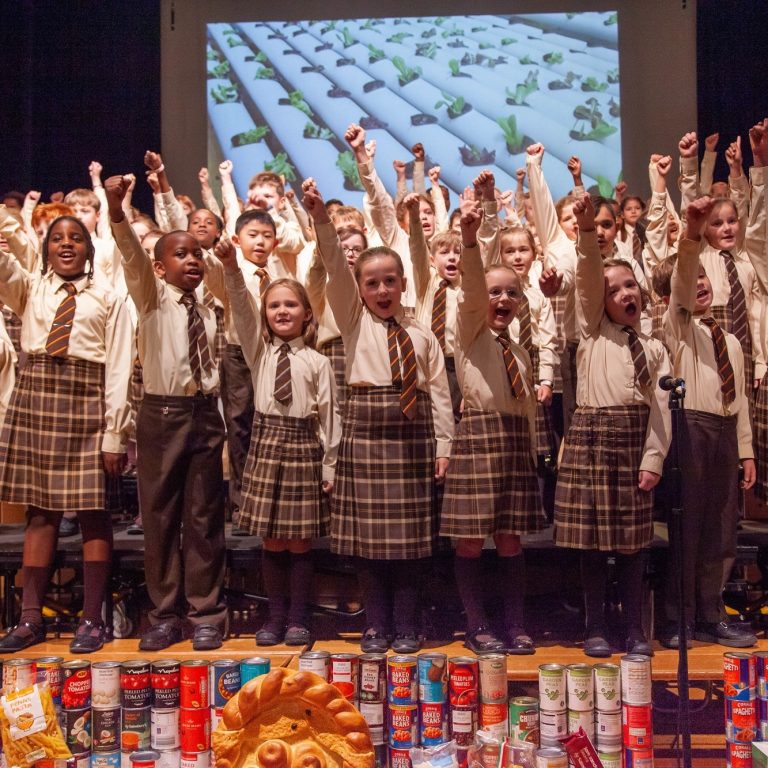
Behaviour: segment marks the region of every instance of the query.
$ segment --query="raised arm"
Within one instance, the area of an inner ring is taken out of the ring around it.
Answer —
[[[683,215],[688,204],[699,197],[698,160],[698,140],[695,132],[688,132],[682,136],[678,144],[680,162],[679,186],[681,191],[681,215]]]
[[[458,301],[458,332],[462,346],[466,350],[475,338],[487,327],[488,295],[483,263],[477,240],[477,235],[482,219],[482,212],[476,207],[463,213],[461,219],[462,250],[461,255],[462,285]]]
[[[149,174],[156,174],[159,188],[158,197],[156,197],[156,204],[162,212],[162,217],[167,223],[170,231],[181,230],[186,231],[188,224],[187,216],[172,190],[168,178],[162,158],[160,154],[152,151],[146,151],[144,161]]]
[[[669,227],[667,201],[667,180],[672,162],[671,156],[651,155],[649,167],[649,175],[651,183],[652,195],[648,211],[646,233],[646,266],[651,270],[670,255],[670,248],[668,238]]]
[[[597,333],[602,321],[605,309],[605,281],[602,258],[598,246],[595,223],[595,208],[588,194],[574,202],[574,210],[579,230],[578,239],[576,273],[576,288],[578,315],[582,336],[589,336]]]
[[[430,168],[428,175],[431,183],[429,194],[435,209],[435,221],[434,230],[435,234],[446,232],[450,229],[450,221],[443,191],[440,185],[440,178],[441,166],[435,165]]]
[[[484,169],[473,181],[475,201],[481,203],[482,218],[476,236],[484,266],[500,263],[500,228],[498,214],[498,205],[495,195],[495,178],[492,172]]]
[[[765,193],[765,185],[768,163],[768,118],[762,122],[757,124],[750,130],[750,134],[754,163],[750,171],[751,181],[751,198],[749,218],[745,239],[745,248],[756,273],[764,295],[768,295],[768,218],[766,214]]]
[[[406,206],[409,218],[409,246],[410,256],[413,267],[413,274],[417,301],[423,302],[427,295],[430,279],[429,252],[419,214],[419,206],[420,198],[417,193],[411,193],[404,198],[404,205]]]
[[[700,190],[703,195],[708,195],[711,189],[716,161],[717,156],[716,149],[719,138],[719,133],[714,133],[705,137],[705,149],[700,168]]]
[[[201,187],[201,197],[203,206],[219,217],[223,216],[222,215],[221,209],[210,185],[208,167],[202,167],[198,173],[198,177]]]

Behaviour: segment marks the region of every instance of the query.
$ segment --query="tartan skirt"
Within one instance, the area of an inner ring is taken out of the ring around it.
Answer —
[[[238,527],[252,535],[268,538],[291,539],[307,539],[328,535],[329,515],[327,496],[322,490],[322,465],[323,452],[316,418],[298,418],[262,414],[257,412],[254,417],[250,444],[242,480],[242,498]]]
[[[341,414],[344,414],[344,407],[349,395],[349,387],[346,381],[345,376],[346,356],[343,341],[341,337],[337,337],[322,344],[317,350],[326,357],[327,357],[331,364],[335,380],[338,400]]]
[[[54,358],[47,355],[30,355],[19,373],[0,437],[0,500],[55,511],[104,510],[106,503],[106,478],[102,461],[102,440],[105,426],[104,365],[74,358]]]
[[[753,405],[753,443],[755,452],[757,479],[755,486],[755,492],[759,499],[768,503],[768,373],[761,380],[759,388],[754,394]]]
[[[435,440],[430,397],[425,392],[417,391],[417,414],[411,422],[400,411],[399,388],[391,386],[365,388],[351,386],[344,417],[331,504],[331,548],[334,553],[384,560],[428,557],[432,554],[436,528],[436,513],[433,497],[435,461]]]
[[[548,456],[555,460],[558,454],[559,448],[557,437],[555,433],[552,414],[552,406],[537,402],[535,416],[536,444],[536,452],[538,456]],[[534,381],[540,381],[539,366],[539,348],[533,348],[530,353]]]
[[[641,491],[638,487],[638,475],[645,441],[649,410],[645,405],[596,408],[578,406],[572,420],[559,469],[554,512],[554,539],[558,546],[606,551],[628,552],[649,546],[653,539],[653,493]]]
[[[440,535],[455,538],[481,538],[500,533],[523,534],[540,530],[547,524],[540,497],[536,471],[530,449],[529,424],[526,416],[487,412],[466,408],[456,431],[446,481],[440,524]]]

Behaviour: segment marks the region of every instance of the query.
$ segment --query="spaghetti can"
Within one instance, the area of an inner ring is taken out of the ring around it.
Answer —
[[[389,746],[388,751],[388,764],[389,768],[412,768],[412,763],[410,757],[410,753],[408,749],[400,749]]]
[[[507,672],[507,659],[506,654],[498,653],[489,653],[478,656],[479,674],[479,683],[480,701],[490,704],[502,704],[506,707],[508,699]]]
[[[476,707],[479,694],[479,664],[477,658],[471,657],[453,657],[448,660],[448,680],[449,702],[452,707],[458,707],[463,709]]]
[[[421,653],[417,658],[419,701],[435,703],[444,702],[447,697],[447,655],[440,653]]]
[[[598,743],[616,742],[621,742],[622,734],[622,715],[621,711],[615,712],[604,712],[600,710],[595,710],[595,732]]]
[[[156,710],[165,709],[177,709],[180,705],[180,661],[173,659],[153,661],[150,666],[150,678],[152,693],[152,708]]]
[[[622,753],[620,748],[617,750],[605,750],[605,751],[598,749],[598,758],[602,763],[604,768],[622,768]]]
[[[270,659],[263,657],[251,657],[240,661],[241,686],[243,686],[249,681],[264,674],[267,674],[270,670]],[[299,668],[304,669],[301,665],[301,656],[299,662]],[[326,675],[324,679],[328,680]],[[320,653],[328,653],[326,652],[317,652]]]
[[[298,663],[300,671],[310,671],[322,677],[324,681],[329,681],[330,655],[329,651],[307,651],[300,654]]]
[[[458,747],[469,747],[473,742],[477,727],[478,714],[476,704],[465,706],[450,705],[450,735]]]
[[[569,734],[577,733],[581,727],[592,742],[595,737],[595,723],[594,710],[573,710],[569,709],[567,712],[567,728]]]
[[[157,761],[161,758],[158,752],[153,750],[143,750],[141,751],[136,751],[130,755],[130,761],[133,768],[156,768]]]
[[[150,662],[146,660],[131,660],[121,663],[120,680],[122,702],[123,708],[136,709],[150,708],[152,697],[150,667]]]
[[[91,674],[90,663],[85,660],[65,661],[62,665],[62,708],[67,709],[84,709],[92,706],[91,690]]]
[[[724,694],[726,698],[745,701],[755,698],[757,693],[756,661],[753,655],[741,652],[725,652],[723,656],[723,668]]]
[[[90,761],[90,768],[120,768],[121,764],[121,753],[118,749],[117,751],[108,752],[92,753]]]
[[[6,694],[17,691],[35,684],[37,678],[36,663],[34,660],[19,658],[11,658],[3,662],[2,673],[3,689]]]
[[[191,660],[180,663],[180,705],[182,709],[193,709],[197,708],[207,710],[210,705],[210,699],[208,685],[208,662],[203,660]]]
[[[142,708],[123,708],[121,715],[121,747],[122,751],[144,750],[149,749],[151,741],[150,737],[151,723],[150,707]]]
[[[622,708],[622,738],[624,747],[641,750],[651,748],[653,743],[652,722],[652,706],[648,704],[642,706],[623,703]]]
[[[536,768],[568,768],[568,758],[565,751],[557,747],[543,747],[536,750]]]
[[[418,680],[417,657],[407,655],[396,655],[387,658],[387,699],[390,704],[403,706],[416,705],[418,701]]]
[[[766,679],[766,668],[768,660],[768,651],[756,651],[751,655],[755,658],[756,672],[757,694],[759,698],[768,698],[768,683]]]
[[[386,654],[371,653],[360,655],[359,660],[359,701],[380,702],[385,702],[387,694],[386,669]]]
[[[352,701],[357,698],[359,663],[358,656],[350,653],[330,654],[329,673],[328,682],[334,685],[348,701]]]
[[[389,705],[389,745],[395,748],[402,749],[418,746],[418,709],[415,705]]]
[[[539,701],[532,697],[520,696],[511,699],[509,705],[509,734],[520,741],[536,744],[539,743]]]
[[[726,719],[725,726],[726,739],[730,741],[746,743],[754,741],[757,736],[758,713],[757,700],[743,701],[725,699],[725,715]]]
[[[180,768],[211,768],[211,754],[210,749],[199,753],[181,751]]]
[[[94,662],[91,667],[92,691],[92,708],[100,708],[111,709],[121,706],[121,663],[114,661]]]
[[[167,750],[160,751],[160,758],[157,764],[157,768],[180,768],[181,753],[179,749]]]
[[[83,755],[90,752],[92,743],[91,728],[91,709],[87,707],[78,709],[64,709],[62,713],[63,728],[66,744],[73,756]]]
[[[434,746],[448,741],[448,702],[427,702],[419,702],[419,738],[421,746]]]
[[[566,666],[567,703],[569,710],[586,712],[594,709],[594,694],[593,671],[591,666],[583,663],[577,663]]]
[[[210,712],[208,708],[200,709],[189,709],[183,708],[180,710],[179,725],[181,750],[183,754],[190,753],[200,753],[209,750],[211,745],[210,730]]]
[[[386,743],[385,735],[385,702],[377,702],[361,701],[359,707],[360,712],[367,724],[371,735],[371,740],[374,745],[382,744]]]
[[[239,662],[227,659],[214,661],[209,667],[210,673],[209,688],[212,707],[222,707],[237,693],[241,686]]]
[[[92,743],[94,752],[113,752],[119,750],[120,746],[121,720],[121,707],[92,709]]]
[[[566,679],[565,666],[558,664],[551,663],[539,665],[539,706],[541,711],[564,712],[566,708]]]
[[[600,663],[593,666],[594,680],[594,693],[595,709],[604,712],[621,712],[621,685],[620,668],[617,664],[605,663]]]
[[[565,710],[558,712],[547,710],[541,710],[539,716],[540,742],[541,746],[560,746],[560,739],[567,735],[567,713]]]
[[[152,709],[150,718],[151,722],[150,733],[150,742],[151,748],[161,751],[164,750],[174,750],[180,748],[180,709]]]
[[[623,764],[624,768],[654,768],[654,758],[652,749],[637,749],[625,747],[623,750],[624,759]],[[751,747],[750,749],[750,767],[751,765]]]
[[[37,659],[35,663],[36,669],[36,682],[41,685],[46,685],[50,692],[55,706],[61,707],[62,682],[63,678],[62,669],[63,657],[50,656]]]
[[[632,654],[621,657],[621,694],[623,703],[638,706],[649,705],[652,699],[651,659],[645,655]]]

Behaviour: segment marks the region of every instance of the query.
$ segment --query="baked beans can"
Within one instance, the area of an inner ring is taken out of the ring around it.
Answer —
[[[419,746],[418,735],[419,729],[418,706],[414,705],[389,705],[389,742],[390,746],[401,749]]]
[[[35,661],[36,672],[35,673],[37,684],[47,686],[51,694],[55,704],[60,704],[61,700],[62,684],[62,669],[63,657],[50,656],[39,658]]]
[[[215,660],[209,667],[210,673],[209,689],[212,707],[223,707],[241,688],[240,667],[238,660]]]
[[[597,740],[605,742],[614,741],[621,742],[622,734],[622,712],[604,712],[600,710],[595,710],[595,731]]]
[[[652,726],[652,706],[648,704],[640,706],[625,703],[622,707],[622,738],[624,747],[639,749],[651,748],[653,739]]]
[[[407,655],[395,655],[387,658],[387,699],[390,704],[406,706],[418,704],[418,680],[417,657]]]
[[[651,661],[649,657],[638,654],[632,654],[621,657],[621,702],[637,706],[648,705],[652,702],[652,690]]]
[[[223,713],[224,707],[212,707],[210,711],[211,725],[210,729],[212,734],[215,732],[219,724],[223,718]]]
[[[150,720],[151,724],[150,731],[150,742],[151,748],[159,751],[164,750],[174,750],[180,748],[180,709],[152,709],[151,711]]]
[[[209,750],[211,745],[210,722],[210,712],[208,708],[202,709],[189,709],[183,708],[180,710],[179,725],[181,750],[183,754],[190,753],[200,753]]]
[[[535,768],[568,768],[568,758],[566,753],[563,749],[556,747],[540,747],[536,752],[536,761]]]
[[[137,751],[131,754],[130,757],[132,768],[156,768],[157,761],[161,758],[157,751],[151,750],[143,750],[141,751]]]
[[[730,741],[747,743],[756,740],[757,734],[758,712],[757,700],[743,701],[725,699],[725,725],[726,739]]]
[[[180,705],[180,661],[173,659],[153,661],[150,666],[150,678],[152,693],[152,708],[156,710],[165,709],[178,709]]]
[[[212,763],[210,749],[199,753],[181,751],[180,768],[211,768]]]
[[[429,652],[418,655],[418,677],[419,701],[437,703],[447,701],[447,658],[446,654]]]
[[[92,708],[112,709],[121,705],[121,663],[114,661],[94,662],[91,667],[92,691]]]
[[[478,656],[480,701],[493,704],[502,704],[506,707],[508,699],[507,670],[507,658],[505,653],[487,653]]]
[[[114,752],[120,750],[121,716],[121,708],[118,706],[110,708],[92,708],[92,744],[94,752]]]
[[[359,665],[359,660],[358,655],[349,653],[330,654],[329,667],[329,676],[328,681],[335,686],[347,700],[352,701],[357,697]]]
[[[298,663],[300,671],[310,671],[322,677],[325,681],[329,681],[330,653],[327,651],[307,651],[300,654]]]
[[[180,666],[180,705],[182,709],[208,709],[210,705],[208,682],[208,662],[203,660],[191,660],[182,662]],[[182,752],[186,751],[182,747]]]
[[[13,658],[4,661],[2,669],[3,689],[6,694],[32,686],[37,680],[36,663],[34,660],[19,658]]]
[[[67,709],[82,709],[91,707],[92,703],[91,694],[91,674],[90,663],[85,660],[75,660],[62,663],[62,708]]]
[[[448,741],[448,702],[437,702],[421,701],[419,705],[419,739],[421,746],[434,746]]]
[[[652,749],[637,749],[625,747],[623,750],[624,761],[623,762],[624,768],[654,768],[654,758]],[[750,761],[751,759],[751,751],[750,753]]]
[[[90,768],[120,768],[121,764],[121,753],[118,749],[118,751],[95,753],[91,755],[90,764]]]
[[[621,712],[621,678],[619,665],[608,663],[598,663],[593,666],[594,680],[594,693],[595,709],[604,712]]]
[[[150,662],[146,660],[131,660],[121,663],[120,680],[121,694],[123,707],[133,709],[143,709],[151,706],[152,698]]]
[[[412,763],[410,757],[410,753],[409,749],[401,749],[390,746],[388,749],[388,762],[389,768],[412,768]]]
[[[477,705],[462,706],[450,705],[450,735],[458,747],[468,747],[472,745],[477,728],[478,716]]]
[[[269,672],[270,670],[270,660],[265,657],[251,657],[240,661],[241,686],[243,686],[248,682],[253,679]],[[299,664],[299,670],[303,669],[300,655]],[[330,655],[326,652],[316,652],[319,653]],[[323,678],[327,680],[327,675]]]
[[[564,712],[566,708],[566,674],[564,665],[551,663],[539,665],[539,704],[541,711]]]
[[[62,711],[63,730],[67,746],[72,754],[76,756],[85,753],[90,753],[92,744],[91,727],[91,709],[87,707],[78,709],[66,709]]]
[[[539,743],[539,701],[532,697],[521,696],[512,698],[509,703],[509,734],[517,740],[535,744]]]
[[[582,663],[567,665],[566,670],[567,704],[570,711],[590,711],[594,709],[594,692],[593,671],[590,665]]]
[[[380,702],[385,702],[387,694],[386,661],[386,654],[371,653],[359,655],[359,701]]]
[[[151,740],[150,736],[151,726],[151,720],[150,707],[138,708],[123,708],[121,714],[121,750],[126,751],[145,750],[150,748]]]
[[[448,659],[448,682],[449,702],[451,707],[468,708],[475,708],[479,695],[479,664],[476,657],[459,657]]]
[[[385,714],[385,703],[383,702],[360,701],[359,710],[365,720],[370,732],[372,742],[374,745],[387,743],[384,736]]]
[[[158,750],[160,754],[160,758],[157,763],[157,768],[180,768],[181,753],[179,749],[173,750]]]
[[[541,746],[560,746],[560,739],[567,735],[567,711],[564,710],[559,712],[548,710],[540,710],[539,717],[540,741]]]
[[[622,752],[620,748],[616,750],[607,751],[598,750],[598,758],[601,762],[604,768],[622,768]]]
[[[724,694],[727,699],[746,701],[756,698],[757,691],[756,661],[753,655],[741,652],[728,652],[723,654],[724,684]]]

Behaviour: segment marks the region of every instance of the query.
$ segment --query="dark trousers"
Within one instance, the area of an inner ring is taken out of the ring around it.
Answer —
[[[222,398],[227,437],[229,464],[229,500],[233,508],[240,509],[242,498],[241,493],[243,473],[248,453],[255,411],[254,402],[254,393],[250,370],[245,361],[242,349],[239,345],[227,344],[222,358],[221,375]]]
[[[224,520],[222,457],[224,430],[216,396],[166,397],[145,394],[137,414],[137,443],[139,447],[137,466],[138,490],[144,530],[146,584],[154,608],[149,615],[152,623],[182,620],[185,615],[192,624],[210,623],[224,629],[227,611],[221,599],[226,559]]]
[[[685,410],[679,447],[683,497],[682,532],[684,588],[686,621],[718,622],[726,618],[721,593],[723,561],[735,554],[738,513],[738,447],[735,415],[726,417],[698,411]],[[666,593],[665,613],[668,621],[676,621],[678,614],[677,599],[680,567],[674,554],[676,545],[670,530],[670,551]]]

